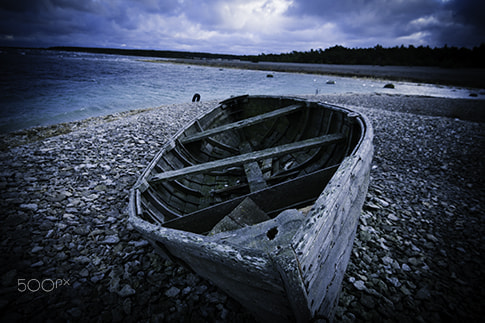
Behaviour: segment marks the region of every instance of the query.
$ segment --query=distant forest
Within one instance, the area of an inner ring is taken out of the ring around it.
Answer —
[[[103,54],[125,55],[130,56],[152,57],[161,58],[176,58],[219,59],[242,59],[242,57],[237,55],[231,55],[196,52],[177,51],[161,50],[151,50],[129,49],[102,48],[98,47],[94,48],[90,47],[65,47],[60,46],[56,47],[50,47],[45,49],[50,50],[66,51],[79,52],[83,52]]]
[[[407,47],[403,46],[387,48],[378,45],[372,48],[357,48],[351,49],[340,46],[335,46],[324,50],[320,49],[301,52],[296,50],[289,53],[249,55],[233,55],[193,52],[125,49],[72,47],[52,47],[47,49],[54,50],[74,51],[150,57],[169,58],[221,59],[236,59],[255,62],[261,61],[282,62],[307,63],[330,64],[363,65],[427,66],[435,66],[451,68],[460,68],[464,67],[475,68],[485,68],[485,43],[471,49],[445,46],[441,48],[433,48],[421,46],[417,47],[411,45]]]
[[[258,61],[285,62],[330,64],[365,65],[386,65],[409,66],[435,66],[453,68],[466,67],[485,68],[485,42],[478,47],[472,49],[452,47],[445,46],[441,48],[433,48],[420,46],[416,47],[411,45],[408,47],[402,46],[398,47],[386,48],[378,45],[373,48],[355,49],[351,49],[340,46],[336,46],[323,50],[321,49],[302,52],[294,51],[290,53],[276,54],[262,54],[255,56],[246,56],[245,60]]]

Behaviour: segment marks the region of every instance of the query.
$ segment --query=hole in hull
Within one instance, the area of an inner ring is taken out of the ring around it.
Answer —
[[[268,233],[266,234],[269,240],[273,240],[276,236],[278,232],[277,227],[274,227],[266,232]]]

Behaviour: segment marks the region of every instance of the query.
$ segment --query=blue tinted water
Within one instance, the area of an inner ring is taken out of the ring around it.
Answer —
[[[0,51],[0,132],[5,132],[42,125],[46,125],[70,121],[135,109],[154,107],[174,103],[190,102],[194,93],[200,93],[202,100],[224,99],[233,95],[252,94],[291,95],[304,95],[342,93],[389,93],[446,97],[469,98],[469,90],[459,88],[400,82],[394,82],[396,89],[383,89],[387,81],[356,78],[347,78],[330,76],[229,69],[222,69],[211,67],[153,63],[142,61],[141,57],[35,50],[9,50]],[[336,84],[326,84],[330,79]],[[270,72],[273,78],[266,77]]]

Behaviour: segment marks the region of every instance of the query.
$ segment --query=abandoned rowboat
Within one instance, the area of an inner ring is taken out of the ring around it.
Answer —
[[[296,98],[261,96],[240,96],[223,101],[211,111],[187,126],[169,140],[140,177],[130,194],[129,217],[131,224],[146,237],[162,255],[183,264],[214,283],[248,309],[259,321],[288,321],[333,320],[341,283],[350,255],[360,212],[367,192],[373,148],[372,141],[373,133],[372,128],[365,116],[344,108]]]

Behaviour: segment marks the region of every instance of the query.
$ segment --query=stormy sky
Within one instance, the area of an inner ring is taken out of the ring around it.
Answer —
[[[485,1],[481,0],[233,0],[226,1],[220,0],[0,0],[0,46],[26,46],[30,47],[73,46],[174,50],[235,54],[281,53],[331,47],[337,45],[353,48],[373,47],[378,44],[387,47],[406,45],[440,47],[444,46],[473,47],[485,42]]]

